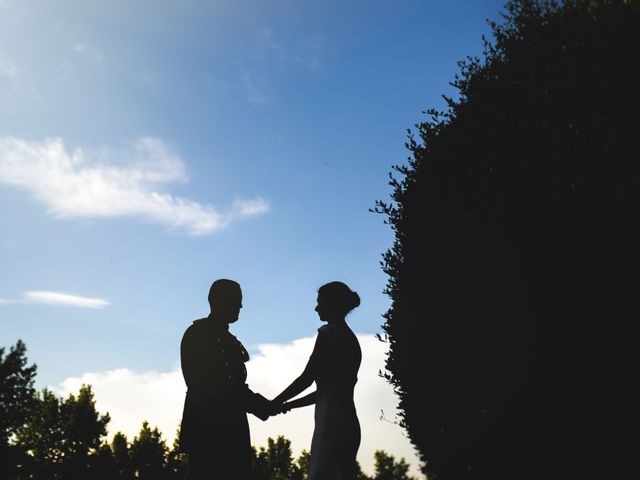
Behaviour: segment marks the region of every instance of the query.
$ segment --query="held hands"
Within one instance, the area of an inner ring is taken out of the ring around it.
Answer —
[[[292,408],[287,402],[277,402],[271,401],[259,394],[255,394],[255,401],[253,409],[251,410],[253,414],[265,422],[270,416],[288,412]]]
[[[287,402],[280,402],[270,401],[270,415],[273,416],[279,414],[286,413],[291,410],[291,408]]]

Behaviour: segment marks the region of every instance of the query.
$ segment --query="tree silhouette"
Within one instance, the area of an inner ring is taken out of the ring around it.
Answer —
[[[169,470],[171,479],[180,480],[187,480],[189,475],[188,462],[188,458],[186,454],[181,452],[179,446],[180,430],[178,427],[171,449],[167,455],[167,469]]]
[[[293,477],[294,472],[297,472],[298,468],[293,461],[291,450],[291,441],[280,435],[274,440],[268,437],[268,447],[267,452],[273,480],[285,480]]]
[[[146,421],[142,424],[139,434],[130,443],[123,432],[117,432],[109,444],[106,440],[107,428],[110,419],[108,414],[102,415],[97,411],[91,385],[82,385],[77,394],[71,394],[64,400],[46,388],[37,393],[33,388],[36,366],[26,367],[26,347],[19,341],[7,357],[3,357],[4,349],[0,349],[0,371],[3,379],[1,397],[2,419],[6,434],[1,480],[146,480],[188,480],[188,457],[178,449],[179,431],[170,450],[157,427],[152,429]],[[290,440],[279,435],[275,440],[269,437],[267,447],[253,448],[254,454],[253,471],[255,480],[306,480],[311,453],[303,449],[297,460],[293,460]],[[384,471],[406,472],[404,460],[396,464],[393,457],[384,455]],[[359,464],[357,480],[372,480],[360,471]],[[405,476],[389,477],[402,480]],[[4,454],[11,451],[11,456]]]
[[[300,456],[296,459],[296,463],[298,467],[301,474],[301,480],[307,480],[308,476],[310,461],[310,453],[307,449],[303,449],[300,454]]]
[[[144,421],[139,434],[133,440],[129,449],[132,469],[134,473],[134,477],[144,480],[160,480],[168,478],[169,474],[166,464],[168,449],[157,426],[152,430],[149,426],[148,422]]]
[[[20,427],[16,433],[16,443],[29,452],[22,470],[25,475],[30,475],[34,478],[46,478],[71,480],[90,477],[95,473],[98,454],[109,420],[109,415],[100,415],[96,410],[91,387],[83,384],[77,396],[70,394],[66,400],[59,399],[51,391],[44,389],[36,398],[36,403],[25,424]]]
[[[133,470],[129,453],[129,447],[126,435],[121,432],[117,432],[112,439],[111,448],[114,459],[115,471],[115,478],[118,480],[133,480]]]
[[[28,451],[29,455],[22,467],[22,471],[25,476],[30,475],[36,478],[60,478],[62,474],[62,467],[64,448],[64,436],[60,411],[60,401],[49,389],[45,389],[37,395],[37,402],[34,408],[29,412],[30,416],[25,425],[21,426],[17,432],[16,443]]]
[[[92,462],[94,467],[91,476],[91,480],[115,480],[119,478],[117,472],[115,458],[111,445],[104,441],[98,448],[93,455]]]
[[[19,428],[25,424],[35,403],[34,379],[36,374],[36,365],[27,366],[26,345],[20,339],[10,348],[8,354],[4,356],[5,348],[0,347],[0,477],[4,478],[16,474],[16,466],[21,465],[25,460],[25,451],[19,446],[11,443],[10,439],[16,434]]]
[[[62,423],[64,464],[65,479],[82,479],[93,476],[97,470],[95,461],[103,456],[104,452],[99,452],[103,438],[107,433],[106,427],[110,420],[109,414],[101,415],[96,411],[93,393],[89,385],[82,385],[77,396],[70,394],[66,400],[60,406],[60,414]]]
[[[269,436],[267,447],[253,448],[254,455],[253,468],[253,474],[257,480],[301,480],[306,477],[306,472],[303,468],[308,469],[308,454],[302,453],[302,468],[294,462],[291,450],[291,441],[282,436],[278,436],[275,440]]]
[[[375,467],[374,480],[412,480],[408,475],[408,471],[410,466],[403,458],[399,461],[396,461],[394,456],[389,454],[383,450],[378,450],[374,452]]]
[[[449,107],[444,112],[428,111],[432,119],[417,125],[418,140],[410,133],[407,146],[411,154],[408,164],[396,167],[397,177],[392,177],[392,203],[378,202],[376,210],[385,214],[396,235],[393,247],[384,255],[383,268],[389,276],[387,291],[393,302],[383,326],[390,343],[386,375],[399,395],[402,422],[421,456],[424,469],[441,478],[537,478],[552,473],[576,478],[580,469],[595,469],[603,445],[593,430],[606,427],[601,414],[614,412],[611,393],[620,391],[633,347],[625,344],[626,319],[637,317],[638,307],[632,300],[636,288],[640,238],[634,224],[639,206],[639,178],[634,176],[635,128],[639,103],[637,69],[630,68],[640,39],[640,2],[619,0],[516,0],[506,3],[503,22],[491,23],[493,39],[485,42],[484,58],[467,58],[453,84],[459,91],[459,99],[446,98]]]

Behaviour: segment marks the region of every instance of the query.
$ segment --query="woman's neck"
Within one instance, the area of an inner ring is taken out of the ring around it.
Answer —
[[[338,326],[346,326],[346,321],[344,317],[340,317],[340,318],[333,319],[328,321],[327,323]]]

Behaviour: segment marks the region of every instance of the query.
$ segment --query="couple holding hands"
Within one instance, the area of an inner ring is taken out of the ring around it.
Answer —
[[[190,478],[197,480],[250,480],[252,455],[247,413],[252,413],[264,421],[270,416],[315,403],[315,425],[310,452],[309,480],[354,480],[356,473],[356,455],[360,442],[360,428],[353,399],[353,394],[361,359],[361,351],[357,338],[345,322],[346,315],[360,303],[359,296],[342,282],[331,282],[318,289],[316,311],[321,321],[327,323],[319,328],[313,351],[301,375],[271,401],[249,389],[245,364],[250,356],[238,339],[229,332],[229,324],[237,321],[242,304],[242,292],[238,282],[221,278],[212,284],[208,298],[211,309],[209,316],[195,321],[186,329],[181,344],[181,366],[187,389],[180,434],[180,449],[189,455]],[[314,383],[317,390],[305,396],[293,399]]]

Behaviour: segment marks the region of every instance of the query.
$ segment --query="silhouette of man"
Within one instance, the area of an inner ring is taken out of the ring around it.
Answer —
[[[219,279],[212,284],[208,298],[211,309],[210,316],[195,321],[186,329],[181,342],[181,366],[187,389],[180,434],[180,449],[189,455],[191,479],[245,480],[251,478],[251,448],[247,412],[253,413],[264,421],[269,417],[270,402],[262,396],[251,391],[245,382],[247,375],[245,363],[250,358],[242,344],[229,331],[229,324],[237,321],[242,304],[242,293],[239,283],[226,279]]]

